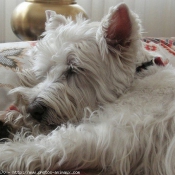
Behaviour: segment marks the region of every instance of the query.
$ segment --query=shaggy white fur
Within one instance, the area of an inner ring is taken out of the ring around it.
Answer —
[[[175,169],[174,163],[175,153],[175,69],[170,63],[165,66],[161,66],[153,65],[137,74],[136,67],[144,62],[149,61],[154,58],[142,48],[140,20],[137,15],[129,10],[124,3],[110,9],[108,15],[99,23],[85,20],[79,15],[76,22],[50,11],[46,12],[47,16],[46,31],[43,35],[43,37],[32,51],[33,63],[33,67],[28,70],[24,70],[19,76],[22,85],[11,91],[11,93],[16,93],[22,96],[16,104],[21,114],[16,111],[11,111],[5,114],[4,121],[14,129],[16,133],[10,135],[11,140],[0,145],[0,169],[12,174],[16,171],[31,171],[35,172],[47,170],[53,172],[57,170],[81,170],[94,169],[100,171],[104,174],[131,175],[175,175]]]

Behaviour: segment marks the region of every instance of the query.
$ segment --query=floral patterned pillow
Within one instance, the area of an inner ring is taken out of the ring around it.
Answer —
[[[29,65],[30,60],[27,59],[29,58],[25,55],[28,50],[35,42],[16,42],[14,43],[8,43],[0,44],[0,111],[3,110],[4,110],[10,105],[9,103],[13,100],[11,96],[9,94],[8,96],[9,89],[10,90],[15,87],[19,84],[19,81],[16,75],[17,70],[18,71],[20,71],[24,68],[27,68],[27,65]]]

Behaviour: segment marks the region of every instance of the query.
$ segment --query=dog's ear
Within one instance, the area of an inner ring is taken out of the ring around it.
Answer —
[[[99,28],[97,32],[97,37],[98,43],[99,43],[102,50],[102,46],[104,51],[104,43],[106,43],[107,44],[106,49],[117,49],[123,47],[128,47],[130,46],[130,42],[132,37],[136,37],[136,35],[138,35],[139,26],[138,25],[137,16],[132,12],[129,9],[126,5],[126,4],[123,3],[115,7],[110,8],[109,12],[103,19]]]
[[[108,21],[108,25],[106,29],[106,40],[108,44],[114,47],[119,44],[123,46],[127,45],[128,40],[131,34],[132,28],[130,16],[128,7],[124,4],[120,4],[119,6],[114,8],[115,9],[111,9],[110,15]]]
[[[57,14],[56,13],[55,11],[47,10],[45,11],[46,17],[45,29],[46,31],[51,30],[55,30],[57,28],[61,25],[65,25],[67,22],[67,20],[65,16]]]
[[[46,17],[46,22],[50,22],[48,21],[57,14],[56,13],[55,11],[47,10],[45,11]]]

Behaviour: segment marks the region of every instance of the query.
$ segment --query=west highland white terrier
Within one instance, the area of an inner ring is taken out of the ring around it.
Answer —
[[[97,174],[114,175],[175,175],[175,169],[175,68],[161,58],[162,66],[155,64],[154,57],[147,52],[142,45],[140,20],[136,14],[129,10],[127,6],[123,3],[115,7],[110,8],[109,13],[99,22],[93,22],[83,19],[81,15],[77,15],[76,22],[50,11],[45,12],[47,16],[46,29],[43,37],[31,51],[32,67],[18,74],[22,86],[17,87],[10,92],[17,95],[17,99],[12,109],[1,116],[1,136],[2,140],[0,146],[0,170],[9,174],[39,174],[45,172],[55,174],[61,170],[94,170]],[[151,62],[151,66],[142,69],[142,65]]]

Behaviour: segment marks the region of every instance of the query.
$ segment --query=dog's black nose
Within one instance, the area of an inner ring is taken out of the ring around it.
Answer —
[[[45,114],[46,108],[46,107],[41,104],[37,102],[34,102],[30,104],[27,109],[27,112],[30,113],[31,116],[35,119],[40,122],[42,120],[43,116],[44,112]]]

